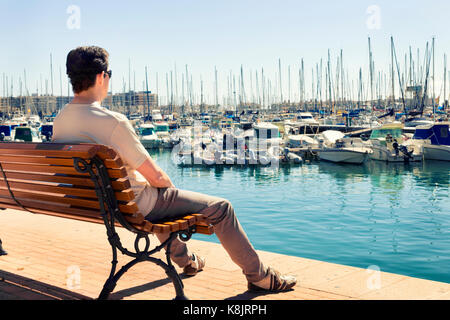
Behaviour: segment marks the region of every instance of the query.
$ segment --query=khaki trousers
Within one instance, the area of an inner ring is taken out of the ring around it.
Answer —
[[[156,222],[163,219],[173,218],[194,213],[202,213],[214,227],[214,232],[232,260],[239,266],[249,282],[256,282],[265,277],[267,270],[263,265],[259,257],[254,248],[251,244],[237,218],[234,210],[231,204],[228,200],[191,191],[184,190],[176,188],[158,188],[158,198],[154,208],[145,218],[151,222]],[[172,242],[171,249],[171,260],[180,267],[184,267],[189,261],[191,255],[188,251],[186,243],[181,241],[177,238]],[[165,241],[169,235],[157,234],[158,238],[161,242]]]

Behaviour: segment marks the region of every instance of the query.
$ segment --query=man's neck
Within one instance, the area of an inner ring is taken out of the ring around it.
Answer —
[[[98,95],[90,93],[86,93],[76,94],[75,92],[74,97],[71,102],[71,104],[91,104],[97,102],[98,102],[100,105],[102,100]]]

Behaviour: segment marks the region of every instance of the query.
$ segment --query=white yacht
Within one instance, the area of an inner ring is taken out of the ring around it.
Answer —
[[[360,138],[346,138],[344,133],[334,130],[327,130],[320,134],[318,155],[319,159],[339,163],[345,163],[360,164],[364,163],[372,152],[371,146],[367,144]]]
[[[301,112],[296,116],[295,121],[299,124],[303,124],[318,125],[319,123],[318,121],[314,119],[313,115],[309,112]]]
[[[312,126],[318,126],[319,122],[318,121],[314,119],[313,115],[309,112],[301,112],[297,114],[296,114],[293,119],[289,119],[284,121],[284,132],[297,134],[301,132],[307,127]]]
[[[169,131],[169,126],[168,122],[160,121],[158,122],[154,122],[153,125],[157,136],[161,141],[161,146],[165,148],[169,148],[172,146],[171,143],[171,139]]]
[[[159,109],[154,109],[151,111],[152,121],[154,122],[163,121],[163,119],[161,113]]]
[[[143,145],[144,147],[149,149],[154,148],[158,148],[160,145],[161,140],[158,137],[155,131],[155,127],[151,124],[145,123],[138,128],[138,133],[140,141]]]

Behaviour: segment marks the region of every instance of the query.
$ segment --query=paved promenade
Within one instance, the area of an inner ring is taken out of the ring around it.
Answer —
[[[70,220],[12,210],[0,211],[0,238],[8,255],[0,257],[0,299],[92,299],[97,297],[110,271],[111,250],[106,238],[106,233],[103,225]],[[312,300],[325,299],[329,300],[370,299],[450,299],[450,284],[419,279],[393,274],[328,263],[307,259],[259,251],[265,263],[297,277],[298,283],[294,290],[277,294],[256,294],[247,292],[246,281],[241,271],[230,259],[220,245],[197,240],[193,237],[188,243],[191,250],[207,258],[206,268],[194,277],[182,277],[185,287],[185,293],[188,298],[196,300],[250,299],[259,300]],[[164,300],[173,299],[175,292],[173,286],[161,268],[149,262],[145,262],[137,265],[123,276],[112,294],[111,299],[125,299]],[[125,229],[118,228],[119,235],[128,248],[132,249],[134,241],[133,235]],[[119,254],[119,267],[130,259]]]

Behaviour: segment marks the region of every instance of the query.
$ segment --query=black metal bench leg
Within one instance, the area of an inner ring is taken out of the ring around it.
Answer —
[[[111,242],[113,260],[111,262],[112,265],[109,277],[108,278],[104,285],[100,294],[98,298],[98,300],[107,300],[110,294],[114,289],[117,281],[117,279],[114,283],[113,280],[117,263],[118,263],[117,258],[117,248]]]
[[[2,244],[1,238],[0,240],[0,256],[5,255],[7,255],[7,252],[3,249]]]
[[[184,293],[184,286],[180,277],[178,273],[174,267],[170,265],[166,271],[167,276],[172,280],[176,293],[176,298],[175,296],[174,300],[188,300]]]
[[[171,280],[175,288],[176,294],[175,300],[188,300],[184,293],[184,287],[181,278],[172,263],[170,257],[170,249],[172,241],[177,237],[177,233],[173,233],[165,243],[161,244],[159,248],[154,248],[155,252],[158,251],[167,245],[166,252],[167,264],[160,259],[150,256],[151,252],[142,252],[141,255],[137,256],[126,264],[116,273],[115,273],[117,261],[117,251],[116,246],[112,243],[113,255],[112,268],[109,277],[105,283],[101,292],[97,300],[106,300],[114,289],[118,281],[131,267],[140,262],[147,261],[152,262],[163,268],[166,274]]]
[[[7,252],[3,249],[2,244],[1,238],[0,240],[0,256],[5,255],[7,255]],[[0,210],[6,210],[6,208],[0,208]]]
[[[176,298],[175,296],[174,300],[188,300],[184,293],[184,286],[182,282],[181,278],[173,265],[171,261],[170,255],[171,251],[170,250],[172,242],[177,236],[177,234],[171,234],[171,238],[168,243],[167,246],[166,251],[167,267],[165,268],[167,276],[172,280],[176,293]]]

